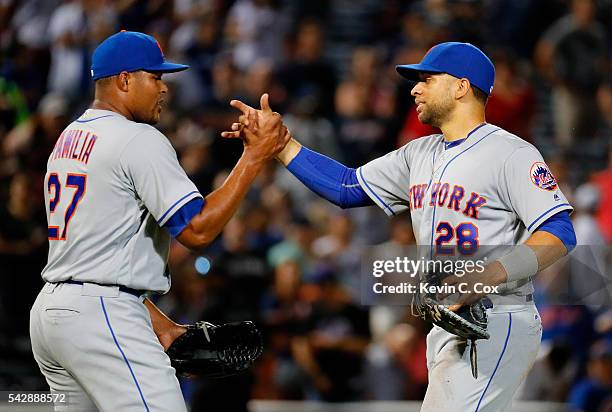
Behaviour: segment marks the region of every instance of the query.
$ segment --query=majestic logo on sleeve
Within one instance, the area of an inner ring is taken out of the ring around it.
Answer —
[[[557,189],[557,183],[555,178],[546,164],[542,162],[537,162],[532,165],[530,172],[530,176],[533,183],[538,187],[544,190],[552,191]]]

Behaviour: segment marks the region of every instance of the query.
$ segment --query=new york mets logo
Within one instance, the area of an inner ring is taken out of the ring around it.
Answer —
[[[532,166],[530,172],[530,176],[533,183],[538,187],[545,190],[552,191],[557,189],[557,183],[555,177],[554,177],[546,164],[542,162],[535,162]]]

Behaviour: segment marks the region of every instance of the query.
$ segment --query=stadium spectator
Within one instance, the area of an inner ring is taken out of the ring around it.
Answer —
[[[595,174],[592,180],[599,190],[601,198],[596,213],[600,229],[609,244],[612,243],[612,161],[612,143],[609,150],[609,164],[607,169]]]
[[[606,59],[607,53],[606,34],[604,26],[596,20],[597,12],[597,3],[593,0],[571,0],[570,13],[555,22],[543,35],[536,49],[535,59],[538,67],[553,84],[552,99],[557,143],[563,147],[568,147],[578,139],[585,139],[594,134],[597,123],[598,112],[594,93],[605,78],[607,64]]]
[[[248,70],[257,60],[264,59],[276,63],[284,60],[284,54],[279,52],[283,49],[288,22],[285,15],[280,11],[276,0],[237,0],[229,11],[225,28],[225,37],[227,41],[233,48],[233,59],[235,65],[242,70]]]
[[[322,26],[316,19],[306,19],[299,24],[289,48],[288,60],[280,66],[277,72],[277,78],[285,90],[283,91],[285,99],[298,99],[300,103],[292,102],[300,108],[292,107],[301,113],[307,113],[313,116],[325,116],[329,119],[333,114],[334,109],[333,100],[333,93],[336,86],[336,74],[332,66],[323,56],[324,44],[324,34]],[[305,100],[307,100],[310,107],[304,108]]]
[[[496,74],[493,91],[488,100],[486,108],[486,117],[488,122],[499,126],[531,142],[531,122],[533,115],[535,100],[534,93],[527,79],[528,74],[524,73],[526,65],[510,53],[501,51],[493,56]]]
[[[302,369],[309,375],[313,385],[308,398],[335,402],[348,401],[360,399],[363,388],[359,386],[359,378],[362,372],[363,356],[369,341],[369,332],[366,312],[355,304],[347,292],[338,282],[332,272],[322,269],[317,280],[320,290],[320,297],[314,303],[312,313],[308,320],[308,333],[302,337],[295,337],[292,343],[293,356]]]
[[[312,312],[311,303],[302,297],[302,272],[299,264],[293,260],[287,260],[277,265],[274,272],[274,281],[269,290],[263,295],[261,304],[262,322],[266,330],[267,342],[270,348],[268,357],[264,358],[261,369],[267,369],[263,382],[259,382],[260,391],[265,391],[268,397],[281,399],[294,400],[304,399],[305,375],[293,357],[291,351],[292,340],[296,337],[302,336],[306,329],[307,322]]]
[[[569,398],[572,412],[605,411],[612,408],[612,343],[608,340],[603,340],[594,343],[590,350],[589,359],[587,367],[587,376],[573,387],[570,393]]]

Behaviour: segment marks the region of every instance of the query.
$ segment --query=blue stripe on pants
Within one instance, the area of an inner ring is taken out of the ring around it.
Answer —
[[[508,331],[507,334],[502,351],[493,372],[480,398],[476,407],[475,412],[478,412],[482,401],[491,383],[500,364],[507,347],[511,331],[512,323],[512,313],[508,313],[509,317]]]
[[[127,358],[119,344],[112,328],[105,306],[104,301],[102,296],[100,296],[100,300],[106,321],[114,341],[122,356],[131,374],[138,391],[142,400],[146,411],[149,412],[148,406],[145,400],[137,379]]]

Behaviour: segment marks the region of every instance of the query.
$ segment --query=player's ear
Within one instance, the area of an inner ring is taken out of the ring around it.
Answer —
[[[458,99],[462,98],[470,92],[470,88],[471,86],[469,80],[465,78],[461,78],[456,81],[456,83],[455,98]]]
[[[130,73],[123,71],[117,75],[115,81],[116,87],[120,90],[124,92],[127,92],[129,87],[130,81]]]

